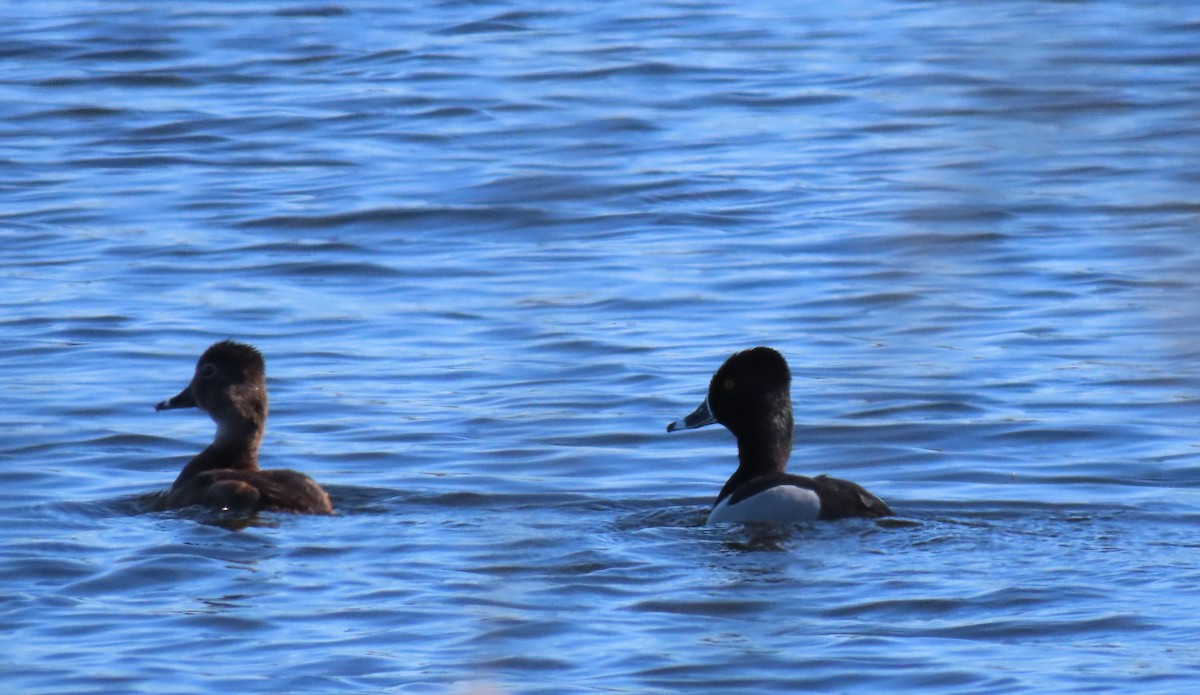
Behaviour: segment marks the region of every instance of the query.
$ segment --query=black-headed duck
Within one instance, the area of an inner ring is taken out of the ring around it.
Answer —
[[[164,498],[163,507],[176,508],[199,505],[215,510],[249,514],[261,511],[282,511],[331,515],[333,509],[327,493],[307,475],[291,470],[260,470],[257,457],[268,413],[268,399],[265,384],[265,365],[261,352],[248,345],[227,340],[213,344],[199,358],[192,380],[179,394],[156,405],[156,411],[196,407],[208,414],[218,426],[213,442],[185,466]]]
[[[790,387],[791,375],[786,362],[780,353],[766,346],[734,353],[713,375],[706,398],[697,409],[681,420],[668,424],[667,431],[696,428],[715,423],[721,423],[737,438],[739,466],[721,490],[707,519],[707,525],[735,522],[797,523],[853,517],[879,517],[892,515],[890,508],[878,498],[855,483],[823,475],[813,478],[785,473],[785,468],[792,449],[793,421]]]

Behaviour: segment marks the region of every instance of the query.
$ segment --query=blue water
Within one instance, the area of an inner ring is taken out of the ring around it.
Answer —
[[[0,490],[0,670],[8,693],[274,692],[547,693],[601,692],[1192,693],[1200,676],[1200,201],[1200,11],[1187,2],[630,2],[190,3],[0,2]],[[888,502],[901,518],[772,530],[699,526],[734,463],[733,439],[719,427],[667,435],[665,426],[701,401],[710,374],[731,351],[760,344],[776,346],[792,363],[797,426],[792,471],[854,479]],[[187,382],[200,351],[230,336],[266,353],[272,406],[262,463],[305,471],[330,489],[339,517],[267,515],[237,530],[190,511],[154,512],[147,503],[211,437],[214,426],[197,411],[152,411]]]

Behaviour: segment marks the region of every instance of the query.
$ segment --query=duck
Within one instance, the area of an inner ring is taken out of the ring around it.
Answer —
[[[263,437],[268,411],[264,357],[255,347],[230,340],[213,343],[198,359],[191,382],[178,394],[157,404],[155,411],[197,408],[210,416],[218,427],[213,442],[186,464],[162,500],[163,509],[176,509],[198,505],[215,511],[249,515],[264,511],[315,514],[333,514],[333,508],[327,492],[309,476],[291,469],[263,470],[258,467],[258,452]]]
[[[791,524],[859,517],[870,518],[892,516],[893,512],[883,501],[856,483],[823,475],[811,477],[786,473],[786,466],[791,453],[794,424],[790,391],[791,374],[785,358],[775,349],[761,346],[734,353],[724,362],[711,379],[706,398],[693,412],[667,426],[667,432],[698,428],[717,423],[725,426],[737,439],[738,467],[721,489],[707,517],[706,525],[753,522]]]

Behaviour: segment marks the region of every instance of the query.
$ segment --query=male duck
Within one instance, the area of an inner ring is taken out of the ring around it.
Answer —
[[[268,411],[264,361],[261,353],[251,346],[228,340],[212,344],[200,357],[190,384],[177,395],[156,405],[156,411],[196,407],[207,413],[218,426],[212,443],[185,466],[164,499],[164,507],[173,508],[200,505],[216,510],[250,514],[259,511],[284,511],[301,513],[328,514],[334,512],[327,493],[307,475],[291,470],[260,470],[257,464],[257,454],[262,438]]]
[[[793,421],[790,387],[791,375],[785,359],[776,351],[767,347],[758,347],[732,354],[713,376],[704,402],[686,417],[667,426],[667,431],[697,428],[717,422],[725,426],[737,438],[739,465],[722,489],[707,519],[707,525],[735,522],[795,523],[856,517],[888,517],[893,513],[885,503],[855,483],[822,475],[814,478],[785,473],[785,469],[792,447]]]

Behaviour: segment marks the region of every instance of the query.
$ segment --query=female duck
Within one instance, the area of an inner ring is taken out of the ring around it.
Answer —
[[[758,347],[733,354],[712,377],[705,402],[682,420],[668,424],[667,431],[697,428],[717,422],[729,429],[737,439],[739,465],[720,492],[706,522],[710,525],[732,522],[759,522],[794,523],[845,518],[890,516],[892,512],[885,503],[855,483],[825,476],[812,478],[785,473],[785,469],[792,447],[793,419],[790,392],[790,372],[784,358],[772,348]]]
[[[327,493],[307,475],[291,470],[259,470],[256,456],[262,439],[268,410],[263,356],[251,346],[227,340],[212,345],[200,357],[190,384],[174,397],[157,404],[156,411],[196,407],[208,414],[218,426],[213,442],[186,465],[164,498],[164,507],[172,508],[200,505],[213,509],[247,514],[262,511],[285,511],[302,513],[329,514],[333,512]]]

